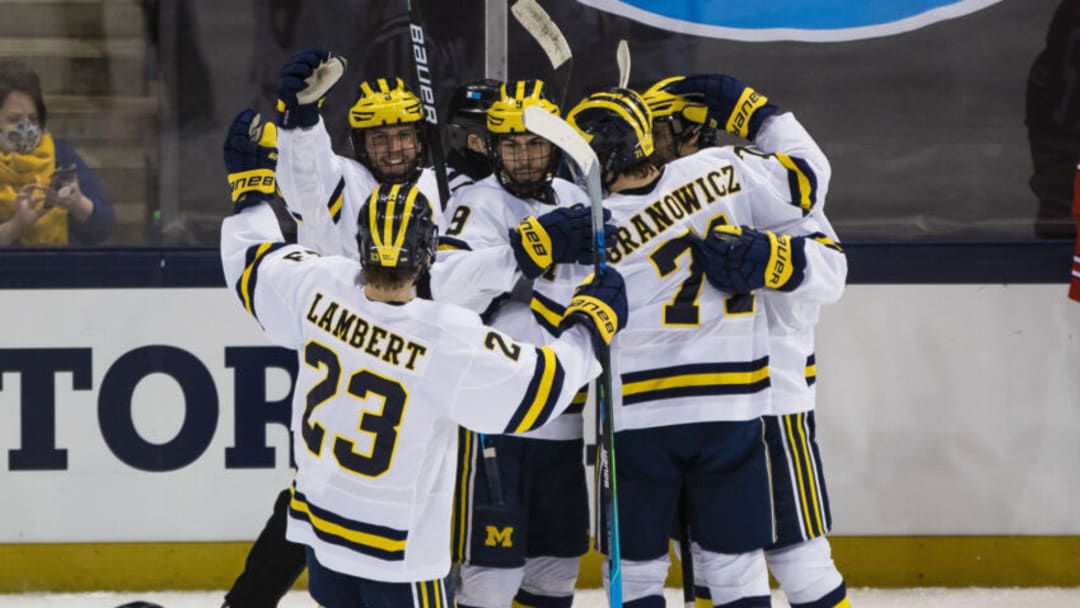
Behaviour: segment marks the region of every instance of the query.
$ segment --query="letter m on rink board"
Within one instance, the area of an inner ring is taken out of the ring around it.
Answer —
[[[513,547],[512,542],[513,526],[506,526],[501,528],[491,525],[485,527],[487,535],[485,541],[485,545],[491,547],[500,546],[506,548]]]

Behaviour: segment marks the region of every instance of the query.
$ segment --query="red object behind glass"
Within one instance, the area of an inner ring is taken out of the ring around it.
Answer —
[[[1072,266],[1072,274],[1069,293],[1069,297],[1080,302],[1080,162],[1077,166],[1077,171],[1074,177],[1073,208],[1073,212],[1078,226],[1076,246]]]

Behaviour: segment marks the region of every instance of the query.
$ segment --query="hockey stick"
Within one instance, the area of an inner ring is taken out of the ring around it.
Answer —
[[[558,105],[561,109],[566,100],[572,72],[573,60],[572,52],[564,35],[545,10],[534,0],[518,0],[511,8],[514,17],[541,46],[548,58],[553,70],[553,80],[558,87]]]
[[[695,608],[695,584],[692,557],[689,518],[689,505],[685,485],[680,494],[677,514],[679,527],[678,531],[680,568],[682,576],[683,599],[685,608]]]
[[[609,604],[613,607],[622,607],[621,564],[621,551],[616,484],[616,468],[614,448],[613,398],[610,348],[605,345],[597,348],[597,355],[602,367],[601,377],[597,385],[597,422],[602,438],[598,441],[597,468],[599,482],[597,492],[602,512],[606,514],[609,558]],[[591,203],[592,223],[594,234],[594,269],[597,277],[603,276],[607,269],[607,257],[604,240],[604,225],[600,169],[598,159],[586,141],[564,120],[536,106],[531,106],[524,109],[524,124],[529,131],[546,139],[558,147],[577,164],[585,180],[585,186]]]
[[[415,67],[421,102],[424,108],[424,116],[427,123],[427,140],[435,173],[441,208],[445,209],[450,197],[446,165],[442,144],[436,107],[435,78],[430,62],[432,58],[427,51],[426,37],[418,0],[406,0],[410,23],[409,27],[413,61]]]
[[[618,84],[619,88],[626,88],[628,84],[629,80],[631,65],[631,61],[628,43],[624,38],[618,41],[617,52],[617,62],[619,73],[619,80]]]
[[[496,447],[488,445],[486,435],[482,433],[477,433],[481,450],[481,455],[484,465],[484,469],[489,491],[489,497],[493,506],[500,507],[504,506],[504,500],[502,492],[501,477],[498,467]]]

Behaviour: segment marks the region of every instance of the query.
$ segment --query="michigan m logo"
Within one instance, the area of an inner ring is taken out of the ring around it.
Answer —
[[[487,537],[486,535],[485,545],[491,547],[500,546],[506,548],[513,547],[512,542],[513,526],[507,526],[499,528],[492,525],[485,526]]]

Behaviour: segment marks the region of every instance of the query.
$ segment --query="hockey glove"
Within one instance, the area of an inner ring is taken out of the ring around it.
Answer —
[[[805,251],[805,238],[780,235],[767,231],[758,231],[746,226],[723,226],[715,227],[699,247],[704,256],[703,265],[707,280],[716,288],[730,294],[746,294],[763,287],[785,291],[791,291],[798,287],[804,279],[806,262]]]
[[[722,129],[732,134],[746,139],[753,140],[764,120],[777,112],[778,108],[765,97],[735,78],[725,75],[699,75],[673,79],[663,89],[670,93],[700,99],[708,108],[708,113],[704,122],[705,126],[714,129]]]
[[[276,129],[274,123],[262,123],[259,115],[250,108],[237,115],[229,129],[224,146],[224,161],[234,205],[234,214],[246,207],[254,205],[274,195],[276,191],[275,171],[278,156],[276,145]]]
[[[592,332],[595,345],[609,345],[615,334],[627,326],[628,308],[624,279],[614,268],[607,267],[599,280],[592,273],[577,289],[561,320],[559,327],[560,332],[577,323],[583,323]]]
[[[290,58],[281,70],[278,83],[278,96],[277,109],[280,114],[279,124],[282,128],[289,129],[298,127],[305,128],[315,125],[318,121],[320,108],[325,96],[344,73],[346,62],[343,57],[331,56],[329,52],[323,49],[310,49],[300,52]]]
[[[558,263],[592,263],[593,237],[590,208],[580,204],[572,207],[558,208],[539,217],[529,216],[510,231],[510,241],[518,266],[526,278],[532,279],[540,275],[552,265]],[[605,223],[605,243],[614,237],[616,228]],[[610,218],[610,211],[604,210],[605,222]]]

